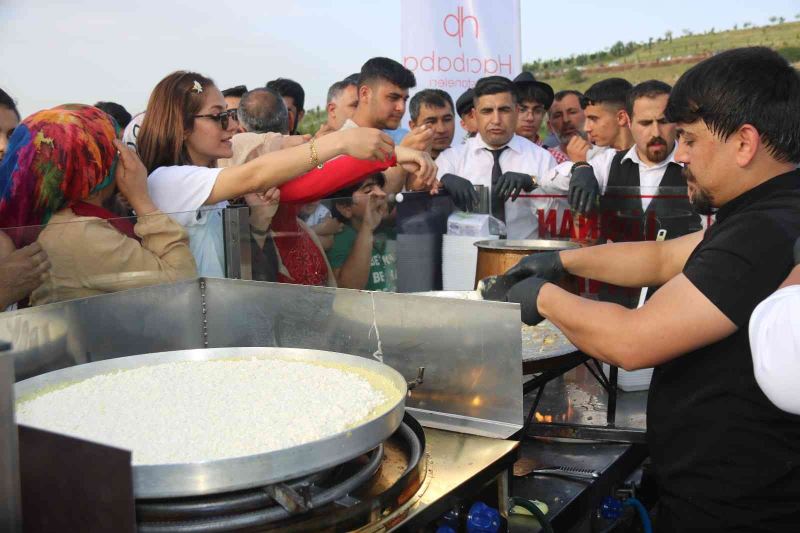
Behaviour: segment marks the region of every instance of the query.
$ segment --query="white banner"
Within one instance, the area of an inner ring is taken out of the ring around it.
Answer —
[[[486,76],[499,75],[512,79],[522,71],[521,56],[520,1],[515,0],[401,0],[401,41],[402,63],[415,74],[417,82],[414,92],[430,88],[440,89],[449,93],[454,101],[479,79]],[[456,139],[463,133],[458,127]],[[407,127],[407,117],[402,124]]]

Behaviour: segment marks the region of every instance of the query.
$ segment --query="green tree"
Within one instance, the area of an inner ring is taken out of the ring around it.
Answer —
[[[625,45],[622,41],[618,41],[613,45],[612,45],[609,51],[612,57],[620,57],[626,53],[626,49]]]
[[[666,31],[665,34],[665,38],[671,43],[672,43],[673,37],[673,32],[671,31]]]
[[[776,16],[772,16],[768,19],[770,23],[774,24],[778,21],[778,17]]]
[[[750,22],[744,22],[742,27],[746,29],[751,27],[752,25],[752,23]]]
[[[569,82],[575,84],[582,82],[584,79],[582,72],[575,68],[573,68],[566,72],[565,79]]]

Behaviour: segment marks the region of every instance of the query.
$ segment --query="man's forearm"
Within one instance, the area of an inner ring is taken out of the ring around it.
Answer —
[[[402,191],[406,182],[407,172],[399,165],[395,166],[383,171],[386,181],[383,190],[387,193],[398,193]]]
[[[571,341],[585,353],[604,362],[618,366],[630,366],[633,362],[620,360],[617,351],[627,340],[619,324],[625,323],[625,315],[631,311],[619,305],[580,298],[552,284],[543,286],[538,299],[538,307],[541,315],[553,322]],[[586,319],[592,317],[591,321]]]
[[[692,251],[702,239],[702,231],[669,241],[659,242],[654,241],[607,244],[560,252],[560,257],[565,269],[574,275],[624,287],[640,287],[662,285],[680,273]]]
[[[372,232],[366,229],[362,228],[359,232],[354,244],[337,277],[337,283],[340,288],[347,288],[363,290],[366,287],[369,280],[373,243],[373,236]]]

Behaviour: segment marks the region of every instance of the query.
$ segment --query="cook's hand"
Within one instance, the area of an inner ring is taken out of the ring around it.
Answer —
[[[566,152],[570,160],[574,162],[586,161],[588,153],[592,145],[586,140],[579,135],[574,135],[569,141],[566,147]]]
[[[472,183],[466,179],[452,174],[445,174],[440,181],[441,187],[449,193],[453,201],[458,208],[463,211],[472,211],[479,201],[477,193]]]
[[[504,273],[503,277],[510,278],[518,282],[530,277],[537,277],[549,281],[557,281],[561,279],[566,272],[561,261],[559,252],[554,251],[529,255],[525,257],[514,266]]]
[[[402,146],[430,153],[432,145],[434,134],[433,130],[426,125],[421,125],[411,130],[402,140],[400,144]]]
[[[429,189],[435,185],[438,168],[429,153],[404,146],[396,146],[396,152],[398,163],[408,172],[412,173],[415,177],[413,181],[413,190]]]
[[[513,286],[507,293],[507,301],[513,303],[519,303],[521,307],[521,316],[522,322],[528,325],[536,325],[544,319],[539,312],[537,302],[540,290],[548,281],[544,279],[536,277],[529,277]]]
[[[152,201],[147,188],[147,170],[134,150],[115,138],[113,142],[119,153],[119,158],[115,172],[116,183],[120,191],[130,204],[138,216],[144,216],[154,212],[157,208]]]
[[[521,173],[508,171],[502,174],[496,183],[493,187],[493,191],[496,198],[503,202],[511,198],[513,202],[518,198],[522,191],[530,192],[537,186],[532,176]]]
[[[569,202],[572,210],[581,213],[588,213],[594,209],[598,202],[600,190],[599,185],[595,177],[593,168],[588,165],[582,165],[574,169],[570,180],[569,191]]]
[[[3,308],[22,299],[40,286],[46,278],[51,266],[46,253],[38,242],[36,242],[11,253],[0,261],[0,291]]]
[[[393,140],[389,136],[378,129],[360,127],[340,131],[330,134],[340,136],[340,141],[342,145],[344,153],[358,159],[383,161],[390,158],[394,152],[395,148]]]

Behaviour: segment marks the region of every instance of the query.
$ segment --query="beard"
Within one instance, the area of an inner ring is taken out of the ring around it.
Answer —
[[[669,154],[668,145],[667,141],[660,137],[653,137],[648,143],[646,147],[647,158],[653,163],[660,163],[666,159]],[[652,148],[652,147],[657,144],[662,145],[655,149]]]
[[[701,215],[713,215],[717,210],[713,205],[713,196],[709,193],[705,191],[699,186],[695,177],[688,167],[683,167],[681,172],[683,177],[687,183],[689,200],[695,212]]]

